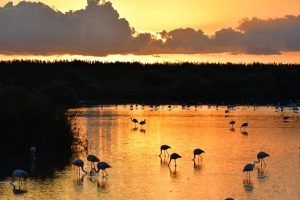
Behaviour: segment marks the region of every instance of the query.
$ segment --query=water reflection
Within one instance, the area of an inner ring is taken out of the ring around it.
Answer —
[[[33,178],[28,179],[25,187],[28,192],[21,195],[26,199],[87,199],[120,200],[131,199],[144,200],[160,198],[168,200],[193,199],[223,199],[230,195],[238,199],[298,199],[300,188],[298,182],[300,178],[299,163],[299,143],[300,119],[299,114],[295,113],[288,109],[283,110],[283,115],[293,116],[288,124],[282,121],[281,112],[274,112],[275,108],[258,107],[254,112],[253,108],[237,107],[230,111],[230,118],[224,118],[225,107],[218,107],[196,106],[151,106],[131,106],[112,106],[74,109],[69,112],[80,111],[81,115],[76,118],[76,126],[80,131],[79,135],[83,142],[87,138],[89,146],[86,150],[75,155],[54,153],[49,148],[49,152],[38,152],[34,165],[31,162],[29,153],[1,153],[0,157],[5,163],[0,171],[1,176],[0,187],[1,198],[15,200],[9,180],[13,168],[33,169]],[[86,164],[84,169],[88,171],[90,166],[86,158],[88,154],[93,154],[110,163],[113,167],[109,172],[109,179],[97,173],[85,176],[77,176],[75,167],[70,167],[75,158],[81,158]],[[245,181],[241,186],[241,179],[245,177],[241,170],[245,163],[253,161],[260,150],[264,150],[272,155],[268,161],[267,172],[265,167],[254,171],[251,181]],[[179,160],[177,167],[172,163],[168,168],[169,156],[165,153],[158,157],[159,149],[162,144],[170,144],[174,150],[184,157]],[[140,125],[133,131],[134,125],[130,120],[130,116],[139,119],[147,119],[147,124],[144,128],[147,134],[140,134]],[[199,160],[192,161],[194,146],[204,148],[206,152],[203,163]],[[248,122],[252,125],[246,129],[252,134],[242,138],[238,129],[243,122]],[[233,132],[228,125],[231,120],[236,121],[237,133]]]
[[[243,185],[244,189],[248,192],[252,192],[254,188],[253,182],[252,181],[248,179],[244,179],[243,181]]]

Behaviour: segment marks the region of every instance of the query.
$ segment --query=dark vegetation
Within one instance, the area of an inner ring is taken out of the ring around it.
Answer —
[[[177,64],[151,64],[145,65],[138,63],[89,63],[80,61],[66,62],[58,62],[50,63],[35,61],[31,62],[27,61],[15,61],[13,62],[4,62],[0,63],[0,84],[2,88],[10,87],[12,90],[20,88],[25,91],[32,94],[42,95],[52,100],[57,104],[69,107],[83,102],[92,104],[133,103],[142,103],[155,104],[164,103],[168,104],[173,103],[189,103],[193,104],[197,103],[222,104],[277,104],[278,102],[283,104],[300,99],[299,87],[300,85],[300,65],[271,64],[267,65],[256,63],[250,65],[236,64],[193,64],[189,63]]]

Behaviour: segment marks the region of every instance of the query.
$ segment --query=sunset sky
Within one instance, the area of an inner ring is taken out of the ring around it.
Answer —
[[[293,57],[299,58],[300,46],[300,0],[295,0],[273,0],[187,0],[183,1],[175,0],[111,0],[109,4],[102,1],[98,4],[87,6],[87,0],[36,0],[44,4],[33,4],[27,1],[19,4],[19,0],[13,1],[13,5],[6,0],[0,0],[0,7],[0,47],[0,54],[5,55],[61,55],[66,54],[92,56],[102,56],[122,54],[148,55],[161,54],[197,54],[220,53],[259,55],[277,55],[292,52]]]
[[[300,0],[234,0],[152,0],[109,0],[113,3],[113,7],[118,11],[120,15],[128,20],[131,26],[135,27],[138,31],[151,31],[172,30],[178,28],[182,28],[189,27],[202,30],[207,33],[212,34],[217,30],[228,27],[236,27],[242,19],[255,17],[262,18],[269,18],[282,17],[286,15],[300,15]],[[82,9],[87,5],[86,0],[35,0],[41,2],[42,2],[61,11],[65,11]],[[0,5],[2,6],[10,0],[0,0]],[[15,4],[21,0],[14,0]]]

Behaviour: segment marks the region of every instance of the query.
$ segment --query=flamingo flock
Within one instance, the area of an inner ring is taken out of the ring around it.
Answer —
[[[75,168],[76,166],[76,172],[79,177],[81,172],[87,175],[93,176],[97,173],[102,172],[103,177],[108,176],[107,169],[112,168],[109,164],[105,162],[100,160],[100,158],[95,155],[90,154],[86,157],[86,161],[90,163],[90,174],[85,169],[85,162],[81,159],[77,159],[72,163]],[[266,158],[271,156],[268,153],[261,151],[256,156],[257,159],[252,162],[245,165],[242,171],[246,174],[246,180],[250,182],[250,176],[251,172],[255,169],[256,165],[260,163],[260,168],[262,169],[267,166],[265,160]],[[16,193],[22,193],[21,187],[26,179],[29,175],[25,170],[19,169],[15,169],[12,173],[13,180],[9,183],[13,186],[13,191]],[[177,153],[169,154],[168,150],[172,147],[166,144],[160,145],[160,152],[159,157],[163,156],[169,158],[168,166],[170,166],[173,160],[176,169],[177,164],[176,160],[183,157]],[[202,154],[206,152],[200,148],[196,148],[193,152],[193,161],[198,160],[198,164],[201,160],[202,163]],[[146,124],[146,119],[140,121],[135,118],[130,118],[131,121],[135,126],[136,129],[138,124],[142,130]],[[37,146],[30,146],[31,160],[36,160],[36,156]],[[248,121],[241,124],[240,129],[241,132],[246,132],[246,129],[249,125]],[[228,106],[225,112],[227,117],[231,111],[235,109],[235,106]],[[230,130],[234,130],[234,126],[236,125],[236,121],[233,120],[229,122]],[[283,116],[282,118],[285,123],[291,118],[288,116]],[[189,109],[189,106],[185,105],[181,108]],[[14,182],[18,182],[18,189],[14,184]],[[230,197],[225,200],[234,200]],[[173,109],[169,104],[168,109]]]

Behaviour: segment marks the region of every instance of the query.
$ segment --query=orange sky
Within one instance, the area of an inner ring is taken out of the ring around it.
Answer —
[[[132,27],[139,31],[149,31],[154,32],[164,30],[170,30],[181,27],[191,27],[197,29],[201,28],[205,32],[212,35],[215,31],[225,27],[236,27],[242,18],[253,18],[251,17],[268,18],[281,17],[287,15],[300,15],[300,0],[294,0],[225,0],[154,0],[111,0],[115,9],[117,9],[121,16],[127,19]],[[61,11],[75,10],[86,7],[86,0],[37,0],[47,4]],[[9,0],[1,0],[0,5],[4,5]],[[19,0],[14,0],[14,2],[19,2]]]

